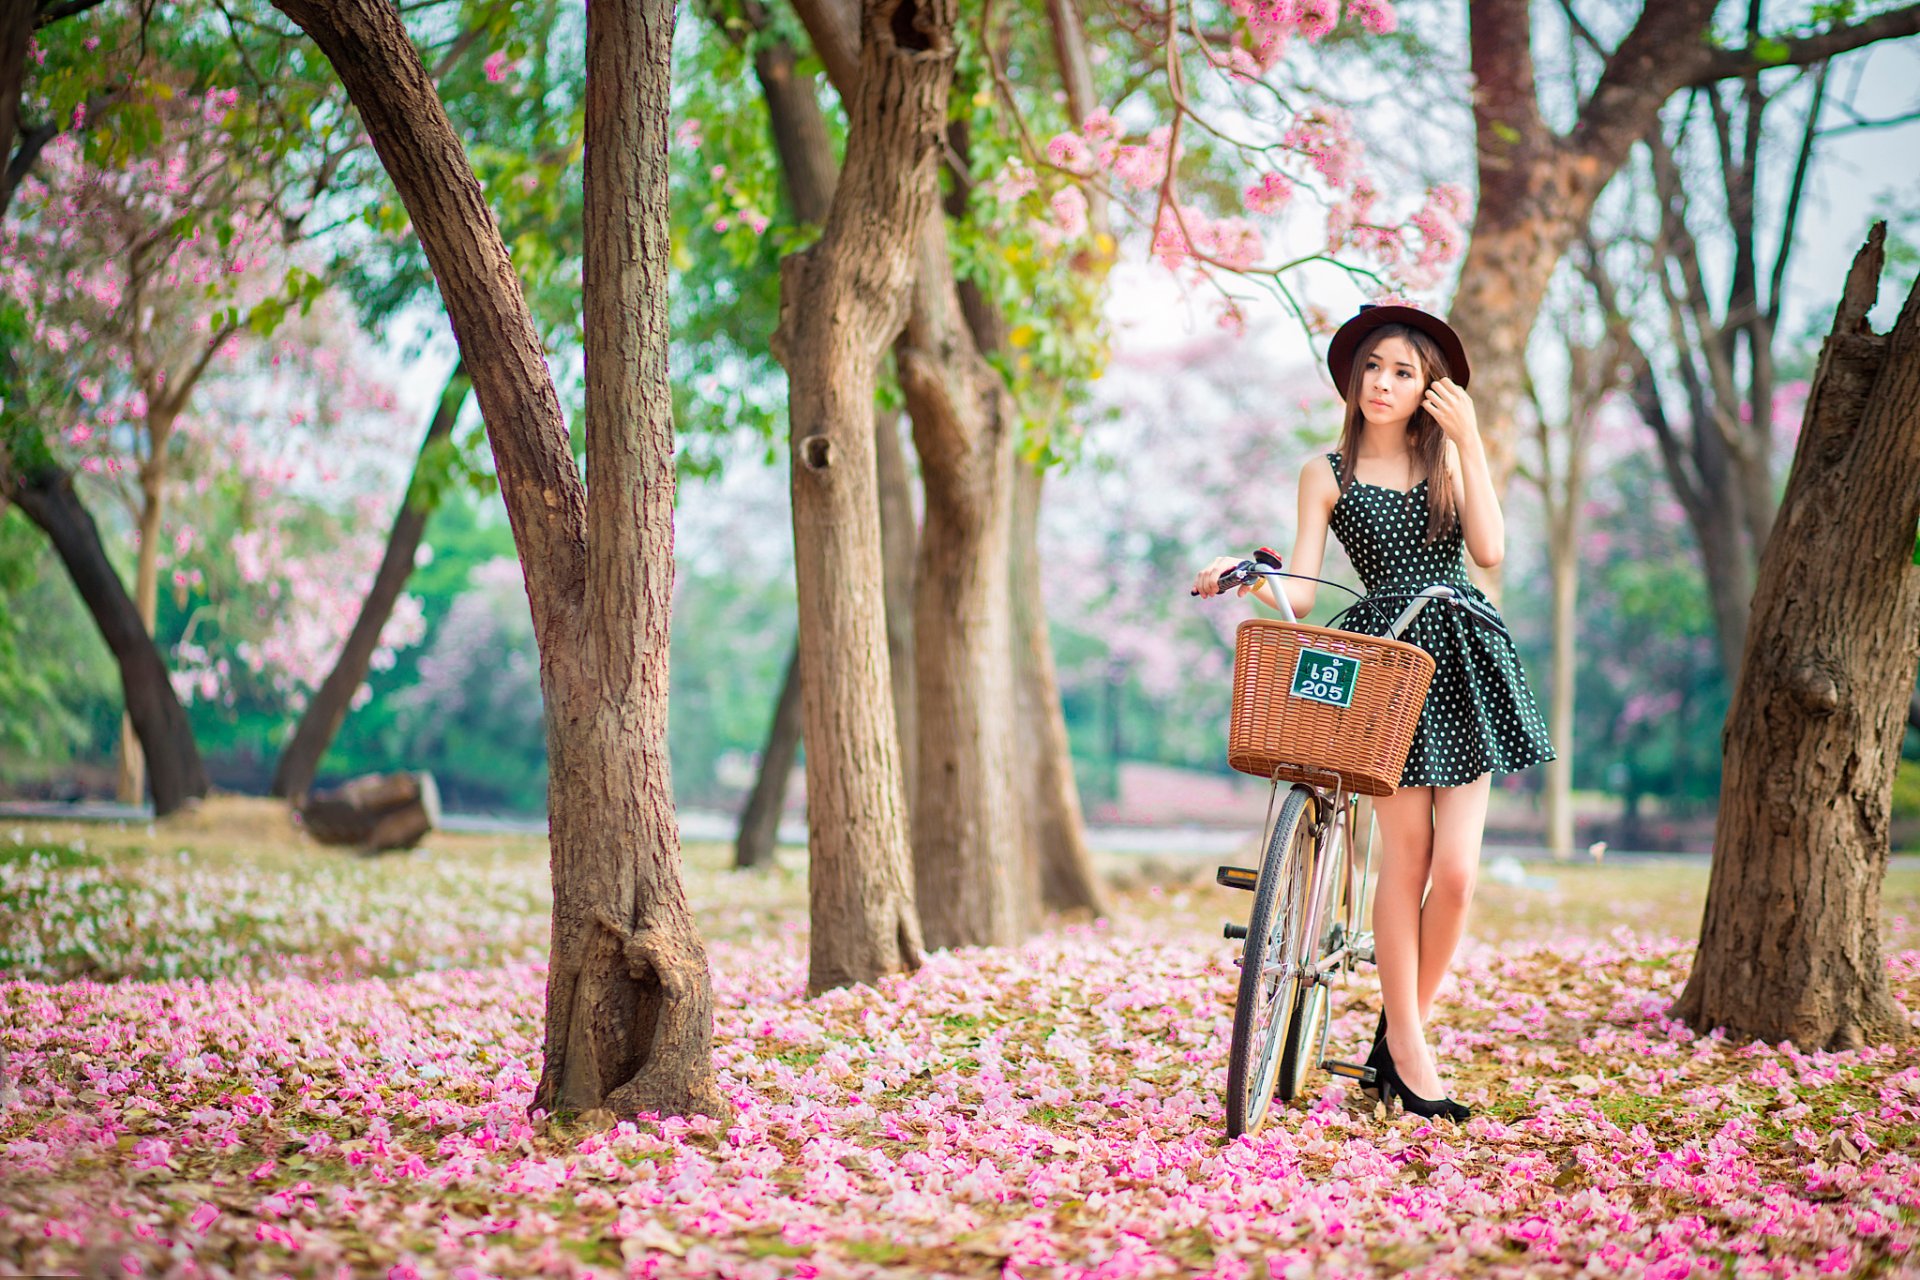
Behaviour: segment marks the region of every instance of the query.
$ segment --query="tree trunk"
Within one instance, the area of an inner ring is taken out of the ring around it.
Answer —
[[[777,841],[777,832],[792,769],[801,743],[801,690],[797,647],[789,658],[755,784],[742,814],[736,840],[735,869],[748,869],[770,864]]]
[[[1743,664],[1726,725],[1724,772],[1711,875],[1699,951],[1674,1015],[1700,1030],[1725,1026],[1736,1039],[1790,1040],[1805,1050],[1849,1048],[1902,1033],[1907,1022],[1889,990],[1879,942],[1880,892],[1888,858],[1891,791],[1920,650],[1920,570],[1913,565],[1913,531],[1920,519],[1920,287],[1915,288],[1889,336],[1874,335],[1866,323],[1884,261],[1883,223],[1856,259],[1815,377],[1787,491],[1762,560]]]
[[[907,795],[911,793],[916,745],[913,716],[912,597],[916,533],[911,488],[896,412],[875,412],[874,430],[889,659]],[[839,167],[812,76],[800,74],[798,53],[785,37],[764,40],[753,55],[785,184],[797,221],[824,225],[839,178]],[[790,658],[755,788],[743,815],[736,847],[736,868],[754,866],[771,859],[791,768],[801,743],[797,659]],[[770,17],[757,0],[747,0],[743,7],[748,24],[758,33],[770,30]]]
[[[414,475],[393,524],[385,551],[352,630],[335,664],[308,703],[276,767],[270,794],[289,799],[297,806],[311,786],[322,761],[344,721],[356,692],[367,676],[381,634],[413,570],[425,528],[434,508],[436,489],[422,483],[421,468],[441,444],[447,440],[472,385],[463,366],[457,363],[437,404],[417,458]]]
[[[1104,915],[1100,881],[1085,839],[1081,808],[1058,687],[1044,601],[1045,584],[1036,541],[1045,476],[1025,460],[1015,459],[1010,575],[1012,598],[1016,720],[1014,772],[1018,781],[1022,861],[1032,869],[1028,878],[1037,881],[1041,904],[1050,911]]]
[[[119,666],[127,715],[140,739],[148,769],[148,782],[156,816],[165,816],[207,793],[208,779],[185,713],[151,633],[109,559],[96,526],[72,487],[71,477],[49,463],[22,474],[0,467],[7,494],[48,535]]]
[[[918,780],[918,731],[915,641],[915,578],[919,537],[913,499],[913,483],[900,433],[900,414],[892,409],[876,412],[876,467],[885,589],[886,628],[894,706],[909,815]]]
[[[899,439],[898,413],[882,411],[875,414],[876,469],[885,583],[885,610],[890,670],[903,770],[910,795],[914,775],[912,606],[915,530],[909,477]],[[742,815],[736,842],[735,869],[745,869],[771,863],[792,768],[801,746],[801,709],[797,642],[786,669],[756,781]]]
[[[1575,839],[1572,786],[1577,649],[1579,561],[1579,511],[1583,496],[1575,489],[1563,495],[1564,506],[1554,510],[1548,533],[1553,625],[1553,649],[1549,725],[1556,758],[1547,765],[1546,782],[1548,848],[1556,858],[1571,858]]]
[[[158,556],[165,510],[166,452],[172,429],[172,418],[158,413],[150,415],[147,426],[150,454],[139,470],[141,501],[138,524],[134,602],[142,624],[151,637],[157,626]],[[123,715],[116,798],[123,804],[136,804],[145,792],[144,765],[139,740],[129,717]]]
[[[21,173],[13,173],[16,141],[20,133],[22,92],[26,70],[25,65],[32,40],[38,6],[35,0],[0,0],[0,217],[4,216],[25,166],[21,166]],[[22,150],[30,165],[33,153]]]
[[[791,464],[809,817],[811,931],[809,989],[815,992],[918,966],[921,946],[909,863],[906,807],[888,660],[873,406],[880,356],[905,319],[915,244],[937,207],[934,177],[955,57],[953,0],[871,0],[863,7],[857,90],[850,99],[846,161],[820,241],[783,261],[780,317],[772,347],[790,375]]]
[[[913,309],[896,355],[921,467],[926,509],[917,575],[915,640],[920,752],[913,808],[913,857],[921,921],[929,947],[1010,944],[1022,934],[1033,904],[1019,867],[1013,784],[1008,767],[1014,756],[1011,603],[1008,587],[1014,413],[1010,393],[976,347],[951,276],[944,218],[935,217],[921,230]]]
[[[1514,428],[1522,401],[1526,346],[1550,278],[1575,237],[1584,228],[1600,193],[1625,161],[1633,144],[1655,126],[1662,103],[1701,69],[1713,52],[1706,39],[1715,0],[1671,0],[1647,6],[1612,56],[1570,135],[1556,136],[1539,113],[1530,43],[1533,29],[1526,0],[1470,0],[1469,17],[1479,193],[1467,251],[1449,316],[1473,363],[1472,390],[1497,492],[1504,492],[1514,458]]]
[[[522,290],[476,179],[425,68],[389,0],[275,0],[317,42],[339,74],[407,208],[438,282],[487,428],[525,576],[541,661],[550,761],[549,803],[554,901],[543,1070],[531,1106],[557,1114],[604,1108],[620,1115],[726,1113],[711,1064],[711,990],[707,962],[681,883],[665,741],[673,467],[666,352],[668,54],[673,14],[663,0],[602,0],[588,9],[584,285],[588,486],[574,466],[565,423]]]

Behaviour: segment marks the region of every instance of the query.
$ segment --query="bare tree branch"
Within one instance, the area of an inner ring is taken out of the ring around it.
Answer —
[[[1742,49],[1713,50],[1701,68],[1680,87],[1705,85],[1720,80],[1754,74],[1774,67],[1817,63],[1876,42],[1920,34],[1920,4],[1916,4],[1808,37],[1762,39]]]
[[[1822,135],[1817,126],[1823,104],[1831,64],[1822,64],[1816,76],[1806,126],[1791,183],[1784,213],[1779,247],[1771,272],[1766,310],[1766,317],[1769,334],[1777,324],[1780,312],[1783,283],[1795,231],[1800,203],[1811,164],[1815,140]]]

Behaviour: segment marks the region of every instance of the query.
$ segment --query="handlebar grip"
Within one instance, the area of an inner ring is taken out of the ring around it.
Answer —
[[[1227,590],[1254,581],[1254,565],[1252,561],[1243,561],[1232,568],[1221,573],[1216,584],[1216,594],[1223,593]],[[1196,589],[1190,589],[1190,596],[1197,596],[1201,593]]]

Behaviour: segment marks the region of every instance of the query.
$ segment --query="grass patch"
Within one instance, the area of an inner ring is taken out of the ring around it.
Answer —
[[[14,843],[0,844],[0,868],[17,866],[55,868],[103,866],[106,860],[101,855],[86,848],[81,841],[64,843]]]

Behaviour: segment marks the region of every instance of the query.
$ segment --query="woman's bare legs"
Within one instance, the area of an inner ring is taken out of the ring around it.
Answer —
[[[1409,1089],[1423,1097],[1439,1097],[1439,1077],[1424,1040],[1421,1004],[1422,934],[1422,902],[1434,859],[1434,789],[1410,787],[1374,801],[1383,853],[1375,890],[1373,924],[1376,962],[1388,1026],[1388,1046],[1399,1074]]]
[[[1436,995],[1463,934],[1475,884],[1490,790],[1490,774],[1469,783],[1446,788],[1403,788],[1391,797],[1375,799],[1384,853],[1374,903],[1375,948],[1387,1021],[1389,1050],[1406,1087],[1421,1097],[1442,1097],[1445,1091],[1423,1033]]]
[[[1423,1026],[1430,1015],[1435,994],[1446,974],[1463,933],[1476,882],[1490,790],[1490,773],[1461,786],[1433,789],[1433,839],[1430,882],[1420,921],[1418,1002]]]

